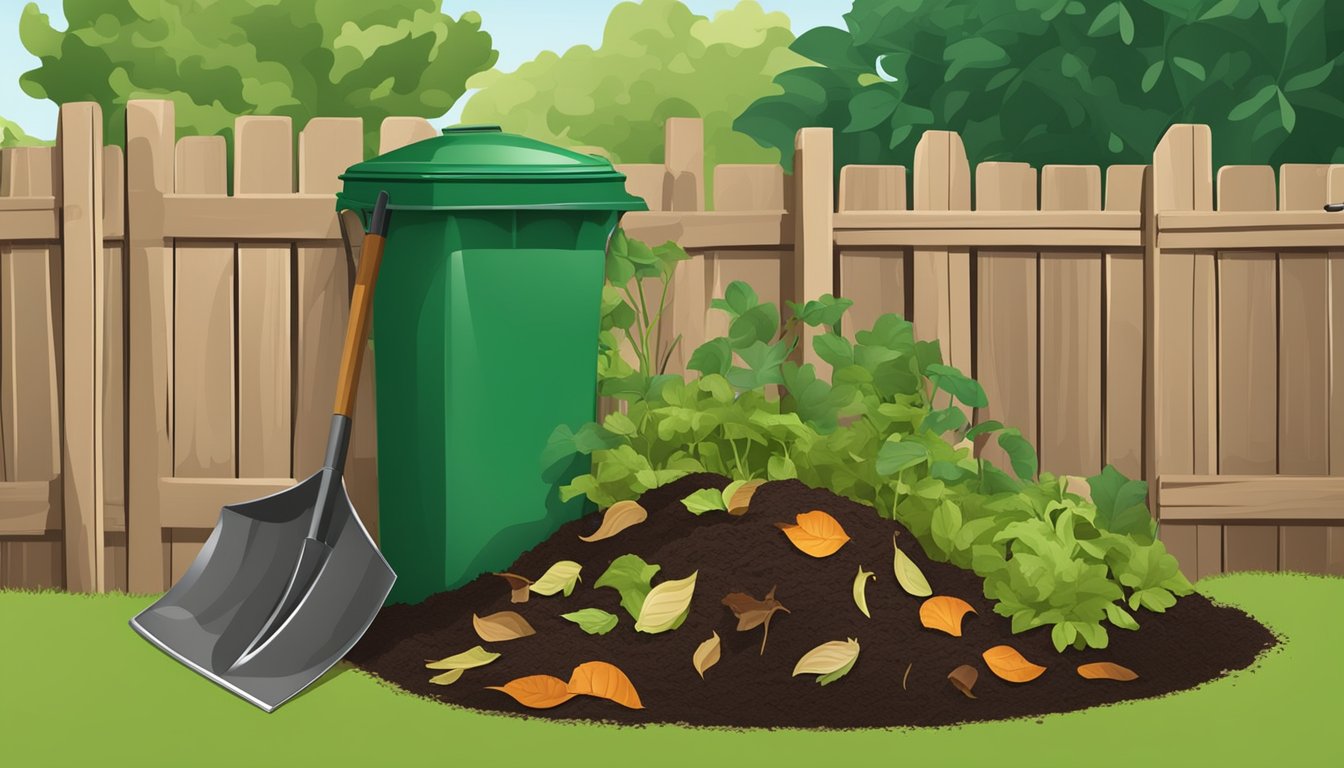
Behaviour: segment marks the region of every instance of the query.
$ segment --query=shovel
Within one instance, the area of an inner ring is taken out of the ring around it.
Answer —
[[[217,525],[189,569],[164,596],[129,622],[133,628],[165,653],[269,713],[315,681],[346,654],[373,621],[397,578],[354,512],[342,478],[363,351],[367,343],[373,293],[387,230],[387,194],[380,192],[365,239],[354,286],[327,449],[322,468],[302,482],[282,492],[248,502],[223,506]]]

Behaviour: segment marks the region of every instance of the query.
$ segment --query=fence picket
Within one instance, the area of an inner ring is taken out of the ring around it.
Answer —
[[[1033,446],[1038,445],[1038,322],[1039,314],[1037,253],[1033,251],[980,249],[977,253],[977,314],[976,377],[985,390],[989,406],[977,414],[977,423],[993,419],[1020,430]],[[986,162],[976,167],[976,209],[980,211],[1037,210],[1037,171],[1026,163]],[[1008,457],[995,441],[985,444],[979,456],[1002,468],[1009,468]]]
[[[782,310],[785,287],[783,272],[788,264],[787,252],[776,250],[716,250],[703,253],[705,276],[705,306],[711,299],[722,297],[727,286],[734,281],[741,280],[751,285],[762,303],[771,302]],[[741,165],[718,165],[714,171],[714,210],[719,211],[784,211],[783,170],[777,165]],[[728,319],[725,313],[710,309],[704,317],[704,339],[728,335]],[[693,339],[683,338],[682,344],[694,344]],[[692,345],[687,354],[695,349]]]
[[[1105,342],[1104,347],[1104,430],[1103,463],[1113,465],[1128,477],[1135,478],[1143,475],[1143,419],[1137,416],[1143,412],[1144,336],[1144,304],[1143,261],[1141,252],[1111,251],[1104,255]],[[1139,211],[1141,206],[1144,165],[1117,165],[1107,168],[1105,210],[1110,211]]]
[[[1344,307],[1337,303],[1344,300],[1344,248],[1331,249],[1329,256],[1330,288],[1330,401],[1330,475],[1344,475]],[[1344,526],[1330,526],[1327,530],[1327,573],[1344,576]],[[1327,178],[1327,197],[1330,202],[1344,202],[1344,165],[1332,165]]]
[[[913,254],[913,320],[918,339],[939,340],[946,363],[972,375],[970,289],[970,251],[965,248],[934,249],[916,249]],[[916,147],[914,167],[914,209],[921,211],[969,211],[971,206],[970,171],[963,143],[958,134],[946,131],[926,131]]]
[[[845,335],[852,340],[856,331],[870,329],[880,315],[891,312],[908,318],[907,292],[910,287],[908,268],[911,263],[909,251],[902,249],[855,249],[839,251],[839,295],[855,302],[842,329]],[[907,209],[906,170],[904,166],[851,165],[841,168],[837,211],[841,212],[860,211],[903,211]]]
[[[1279,254],[1279,353],[1280,398],[1279,403],[1279,473],[1294,475],[1330,475],[1330,325],[1331,289],[1329,255],[1323,251],[1292,251]],[[1323,526],[1281,526],[1279,532],[1279,568],[1320,573],[1327,571],[1328,550],[1327,529]],[[1287,164],[1280,169],[1280,210],[1320,210],[1327,201],[1328,165]]]
[[[1042,467],[1053,473],[1088,477],[1100,471],[1102,452],[1102,258],[1100,253],[1051,251],[1043,252],[1040,257],[1040,363],[1042,371],[1072,371],[1074,376],[1042,375],[1040,379],[1040,427],[1038,448]],[[1041,172],[1041,210],[1101,210],[1101,175],[1099,166],[1046,165]]]
[[[103,195],[104,242],[101,251],[105,266],[103,329],[103,359],[106,367],[102,391],[103,439],[101,448],[104,464],[101,478],[105,511],[105,588],[110,591],[127,591],[127,559],[125,481],[126,460],[124,447],[126,434],[125,303],[126,272],[124,251],[125,185],[124,158],[120,146],[102,147],[104,188]]]

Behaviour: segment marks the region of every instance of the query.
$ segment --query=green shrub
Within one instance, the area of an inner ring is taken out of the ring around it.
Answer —
[[[1126,478],[1111,466],[1089,480],[1093,503],[1069,491],[1062,480],[1038,471],[1036,452],[1018,431],[995,422],[968,425],[965,410],[988,405],[982,387],[943,361],[938,342],[916,341],[911,324],[896,314],[884,315],[850,342],[837,330],[850,301],[827,295],[803,305],[789,303],[790,317],[782,323],[775,304],[761,302],[748,284],[734,281],[711,307],[730,316],[729,333],[695,349],[687,366],[701,375],[690,380],[651,369],[653,357],[640,353],[641,371],[608,363],[601,369],[601,391],[628,402],[628,410],[573,430],[563,425],[553,433],[543,464],[567,464],[575,454],[592,455],[592,469],[559,490],[563,499],[584,495],[602,508],[694,472],[714,472],[737,480],[794,478],[871,506],[910,529],[930,558],[972,570],[984,578],[984,593],[1017,632],[1049,625],[1056,648],[1107,647],[1106,623],[1128,630],[1139,627],[1130,610],[1164,611],[1192,589],[1160,541],[1145,503],[1146,484]],[[669,276],[680,249],[670,244],[641,252],[627,244],[610,262],[620,285],[630,278],[619,262],[629,252],[649,261],[648,275]],[[789,360],[805,325],[819,328],[813,348],[834,369],[830,382],[817,377],[814,366]],[[1011,473],[973,456],[972,441],[996,439],[1009,457]],[[631,322],[648,350],[651,323],[665,306],[661,301],[656,311]],[[613,300],[605,316],[624,314]],[[603,354],[616,349],[607,337]]]

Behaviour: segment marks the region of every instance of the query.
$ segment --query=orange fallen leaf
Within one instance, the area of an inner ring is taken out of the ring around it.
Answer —
[[[555,707],[573,698],[576,694],[570,691],[564,681],[549,675],[534,675],[513,680],[502,686],[488,686],[487,689],[503,691],[524,706],[535,709],[543,709]]]
[[[502,611],[483,617],[473,614],[473,625],[479,637],[486,642],[499,642],[536,634],[534,628],[518,613],[511,611]]]
[[[741,516],[747,512],[750,502],[756,491],[765,481],[758,479],[745,482],[731,495],[726,504],[728,513],[734,516]]]
[[[921,623],[927,628],[940,630],[959,638],[962,634],[962,621],[966,613],[975,613],[974,609],[966,602],[958,598],[946,596],[937,596],[927,599],[921,606],[919,611]]]
[[[998,677],[1009,682],[1018,683],[1024,683],[1036,679],[1045,671],[1046,667],[1034,664],[1025,659],[1016,649],[1008,645],[998,645],[985,651],[982,656],[990,670]]]
[[[647,518],[647,512],[637,501],[625,500],[612,504],[605,512],[600,526],[594,533],[588,536],[579,536],[580,540],[587,542],[594,542],[609,538],[634,525],[644,522]]]
[[[1106,679],[1120,681],[1130,681],[1137,679],[1138,675],[1128,668],[1109,662],[1097,662],[1081,665],[1076,669],[1079,675],[1088,679]]]
[[[795,524],[775,523],[783,531],[795,547],[806,554],[818,558],[829,556],[851,539],[843,528],[832,516],[822,510],[815,510],[797,515]]]
[[[630,679],[617,667],[609,663],[601,661],[592,661],[581,664],[573,670],[567,688],[568,692],[575,695],[590,695],[609,700],[631,709],[642,709],[643,705]]]

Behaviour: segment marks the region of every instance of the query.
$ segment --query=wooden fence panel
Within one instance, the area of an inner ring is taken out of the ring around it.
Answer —
[[[891,312],[908,318],[907,293],[910,287],[909,269],[912,263],[909,251],[905,249],[847,249],[839,251],[839,295],[854,302],[841,330],[853,341],[855,332],[872,328],[879,316]],[[841,168],[837,212],[868,211],[903,211],[907,209],[907,175],[905,166],[852,165]]]
[[[1039,360],[1038,351],[1038,260],[1035,251],[978,249],[976,259],[977,280],[976,377],[985,390],[989,406],[977,414],[977,422],[996,420],[1020,430],[1033,446],[1038,445]],[[1037,210],[1037,171],[1026,163],[986,162],[976,167],[976,211]],[[1007,456],[995,441],[985,444],[979,455],[1002,468],[1010,467]]]
[[[753,287],[762,303],[769,302],[784,311],[783,299],[792,298],[783,293],[787,285],[783,273],[790,263],[791,252],[774,249],[707,250],[703,254],[705,277],[705,307],[712,299],[722,297],[728,285],[740,279]],[[782,167],[775,165],[741,165],[718,165],[714,170],[714,211],[783,211],[785,207]],[[682,343],[688,345],[687,356],[703,341],[728,334],[728,318],[725,313],[711,309],[705,313],[703,339],[683,338]]]
[[[834,159],[832,133],[830,128],[804,128],[798,132],[795,143],[793,190],[794,242],[788,292],[794,302],[814,300],[825,294],[835,294],[834,229]],[[799,337],[799,347],[794,356],[801,362],[814,364],[818,378],[830,378],[830,365],[821,360],[813,347],[813,340],[820,332],[818,328],[804,325]]]
[[[291,306],[292,247],[288,243],[256,244],[238,248],[238,477],[292,477],[290,437],[292,433]],[[240,117],[235,121],[234,192],[239,197],[255,193],[293,193],[293,135],[290,117]]]
[[[1104,255],[1104,344],[1104,430],[1103,463],[1113,465],[1128,477],[1137,478],[1143,476],[1144,295],[1142,252],[1111,251]],[[1144,165],[1118,165],[1107,168],[1105,210],[1110,211],[1137,211],[1141,209]]]
[[[105,588],[110,591],[127,591],[126,505],[125,501],[126,375],[125,359],[126,307],[125,297],[126,275],[124,244],[125,207],[124,203],[125,179],[123,150],[116,146],[105,146],[103,150],[103,195],[104,241],[102,251],[105,266],[104,301],[104,342],[105,386],[101,389],[103,425],[102,453],[104,461],[102,479],[105,514]]]
[[[1040,253],[1040,427],[1038,448],[1041,469],[1060,475],[1090,476],[1100,471],[1102,455],[1102,258],[1100,253],[1048,251]],[[1099,166],[1052,166],[1045,166],[1041,173],[1041,210],[1101,210],[1101,175]]]
[[[944,361],[968,374],[972,374],[970,263],[969,250],[964,248],[947,249],[916,249],[913,253],[913,320],[917,337],[926,340],[936,339],[940,342]],[[969,211],[971,199],[970,171],[963,143],[958,134],[946,131],[926,131],[916,147],[914,167],[914,209],[920,211]]]
[[[1278,285],[1277,262],[1274,252],[1224,251],[1218,255],[1220,316],[1219,321],[1219,475],[1272,475],[1278,471],[1279,391]],[[1275,172],[1268,166],[1228,166],[1219,170],[1218,208],[1225,212],[1275,210]],[[1227,569],[1276,569],[1278,560],[1277,527],[1241,525],[1224,528],[1225,565]]]
[[[60,476],[62,462],[60,454],[60,386],[63,262],[61,249],[55,244],[0,245],[0,423],[3,431],[5,469],[3,479],[11,484],[32,481],[48,484]],[[0,584],[25,589],[60,588],[65,584],[63,517],[59,490],[50,498],[45,524],[22,537],[0,537]],[[57,157],[53,148],[19,148],[0,151],[0,194],[9,197],[59,197]]]
[[[664,350],[669,349],[679,333],[682,339],[669,358],[667,373],[685,373],[691,351],[706,339],[705,325],[708,306],[705,297],[707,279],[704,253],[698,250],[690,253],[690,258],[678,264],[668,291],[669,301],[658,335],[658,347]],[[705,209],[703,127],[700,119],[670,118],[665,122],[665,172],[662,199],[665,210],[695,212]]]
[[[662,164],[620,164],[615,166],[616,170],[626,175],[626,189],[631,194],[644,199],[649,211],[665,210],[664,187],[664,180],[666,176],[666,167]]]
[[[237,476],[237,425],[235,381],[235,258],[233,245],[207,241],[176,240],[174,244],[174,355],[173,477],[185,478],[231,478]],[[185,137],[177,142],[175,158],[175,189],[176,193],[226,196],[228,184],[227,152],[224,137]],[[177,528],[167,532],[171,543],[169,578],[174,582],[188,569],[208,534],[204,530]]]
[[[1292,251],[1279,254],[1279,375],[1280,383],[1278,453],[1280,473],[1287,475],[1330,475],[1330,327],[1331,305],[1329,256],[1324,251]],[[1278,567],[1282,569],[1324,573],[1329,559],[1327,529],[1323,526],[1284,526],[1278,530]],[[1320,210],[1327,201],[1327,165],[1287,164],[1280,169],[1279,210]]]
[[[1335,306],[1344,300],[1344,247],[1330,251],[1329,258],[1331,308],[1330,323],[1331,354],[1330,362],[1330,475],[1344,475],[1344,306]],[[1344,576],[1344,526],[1332,526],[1327,529],[1327,572]],[[1333,165],[1327,177],[1327,197],[1332,202],[1344,202],[1344,165]]]

